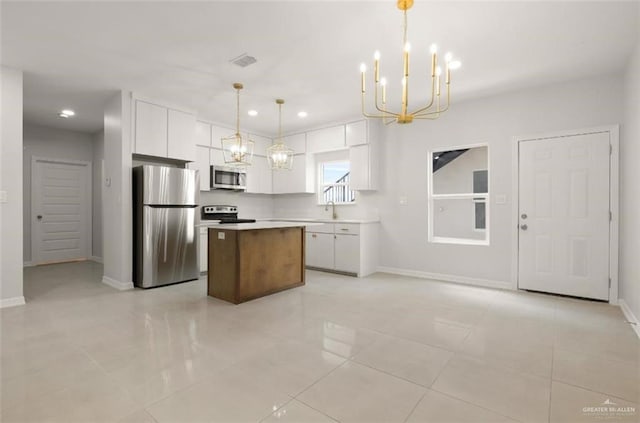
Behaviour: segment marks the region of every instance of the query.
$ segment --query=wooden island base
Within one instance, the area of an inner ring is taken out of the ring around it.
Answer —
[[[292,227],[238,230],[228,230],[216,227],[208,229],[208,295],[220,299],[237,304],[305,284],[304,274],[305,264],[305,227]]]

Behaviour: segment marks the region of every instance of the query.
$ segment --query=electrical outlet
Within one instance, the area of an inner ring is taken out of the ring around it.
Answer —
[[[5,190],[1,191],[0,192],[0,203],[7,203],[7,191],[3,191]]]
[[[399,199],[400,206],[401,205],[406,205],[408,204],[408,200],[406,196],[401,196]]]
[[[225,240],[225,233],[223,232],[218,232],[218,239],[223,240]]]

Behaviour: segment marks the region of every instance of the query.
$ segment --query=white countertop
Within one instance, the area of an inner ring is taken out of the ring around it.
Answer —
[[[258,221],[254,223],[221,224],[216,221],[212,222],[206,222],[199,225],[201,227],[217,228],[227,230],[252,230],[261,229],[284,228],[290,227],[313,226],[320,225],[320,223],[312,222],[275,221],[266,221]]]
[[[371,218],[369,219],[334,219],[312,218],[284,218],[269,218],[263,220],[273,220],[289,222],[306,222],[329,223],[351,223],[358,224],[379,223],[380,220]]]

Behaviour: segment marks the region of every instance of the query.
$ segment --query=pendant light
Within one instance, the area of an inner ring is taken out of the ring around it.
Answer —
[[[233,87],[237,92],[237,111],[236,130],[235,134],[221,139],[223,153],[225,164],[240,166],[250,166],[253,158],[254,142],[247,136],[243,137],[240,133],[240,91],[244,86],[240,83],[234,83]]]
[[[273,170],[291,170],[293,166],[293,157],[294,151],[285,145],[282,136],[282,106],[284,103],[284,99],[275,99],[279,109],[279,128],[278,137],[275,143],[267,149],[267,156],[270,167]]]

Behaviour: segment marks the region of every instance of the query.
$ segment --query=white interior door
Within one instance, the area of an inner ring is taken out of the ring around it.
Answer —
[[[604,300],[609,300],[609,159],[610,153],[609,132],[519,142],[519,288]]]
[[[33,159],[32,167],[32,261],[37,264],[87,259],[90,254],[90,193],[89,189],[91,182],[89,163],[67,163],[51,161],[44,159]]]

